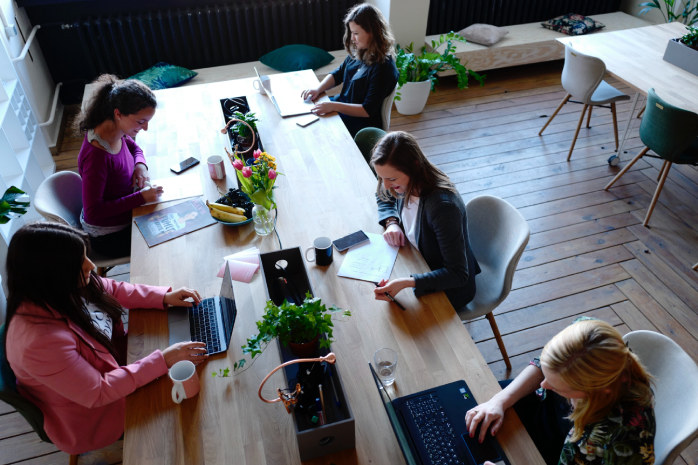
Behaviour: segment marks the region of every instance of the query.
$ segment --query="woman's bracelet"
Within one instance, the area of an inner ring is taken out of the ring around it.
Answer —
[[[390,225],[395,224],[399,224],[399,220],[393,217],[389,217],[385,222],[385,228],[387,229]]]

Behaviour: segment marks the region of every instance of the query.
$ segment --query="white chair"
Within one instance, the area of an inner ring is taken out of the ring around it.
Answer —
[[[672,465],[679,455],[698,435],[698,372],[698,366],[694,361],[677,343],[665,336],[656,332],[639,330],[627,334],[622,338],[654,377],[652,388],[655,395],[656,434],[654,443],[655,465]]]
[[[397,91],[398,85],[397,83],[395,87],[389,96],[384,99],[382,107],[382,115],[383,125],[382,129],[387,132],[389,130],[391,114],[392,107],[395,95]]]
[[[470,200],[466,206],[468,222],[468,235],[471,247],[482,271],[476,278],[476,295],[464,310],[458,312],[462,321],[468,321],[484,315],[488,319],[507,368],[511,369],[510,361],[492,312],[506,299],[511,289],[514,273],[519,260],[529,240],[530,230],[524,217],[508,202],[493,196],[483,195]]]
[[[631,99],[629,97],[602,80],[607,70],[605,64],[601,59],[583,54],[566,45],[565,56],[565,62],[561,79],[563,88],[568,92],[558,107],[548,120],[539,133],[539,137],[563,106],[572,98],[577,100],[584,105],[572,143],[566,161],[570,160],[585,114],[588,108],[587,129],[589,126],[593,106],[601,106],[609,103],[612,114],[615,139],[615,148],[617,152],[619,146],[616,107],[616,102]]]
[[[53,174],[40,185],[36,192],[34,200],[34,207],[43,217],[50,221],[62,223],[81,229],[80,216],[82,209],[82,181],[80,175],[73,172],[66,171]],[[110,269],[119,265],[130,263],[130,256],[114,258],[106,257],[92,250],[89,257],[96,265],[100,276],[105,276]]]

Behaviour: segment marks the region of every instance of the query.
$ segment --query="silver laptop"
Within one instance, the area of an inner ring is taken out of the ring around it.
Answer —
[[[275,94],[272,90],[272,78],[280,85],[283,79],[283,75],[265,76],[260,76],[255,66],[255,72],[262,86],[277,110],[282,117],[292,116],[306,114],[310,113],[315,104],[311,102],[309,103],[303,100],[301,96],[302,89],[295,89],[289,86],[282,87],[275,85],[277,91]]]
[[[198,304],[190,308],[184,307],[173,307],[168,310],[169,344],[188,341],[206,342],[207,354],[211,355],[226,351],[229,347],[237,312],[233,292],[231,274],[226,260],[226,265],[220,295],[216,297],[204,299]]]

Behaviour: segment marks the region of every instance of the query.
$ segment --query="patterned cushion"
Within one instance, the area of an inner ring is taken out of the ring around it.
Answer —
[[[543,27],[569,35],[583,35],[605,27],[605,25],[588,17],[577,14],[568,14],[566,15],[560,16],[545,22],[541,23]]]
[[[148,69],[127,78],[139,80],[148,86],[150,89],[155,90],[165,89],[179,86],[193,79],[198,73],[181,67],[162,62],[160,62]]]

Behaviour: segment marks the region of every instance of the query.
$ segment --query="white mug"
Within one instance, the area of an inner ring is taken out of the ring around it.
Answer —
[[[263,85],[262,84],[259,79],[255,79],[253,82],[253,86],[260,94],[264,95],[267,93],[266,92]]]
[[[194,397],[200,391],[200,382],[194,365],[191,361],[186,360],[175,363],[169,371],[169,376],[173,383],[172,394],[173,401],[178,404],[182,402],[182,400]]]

